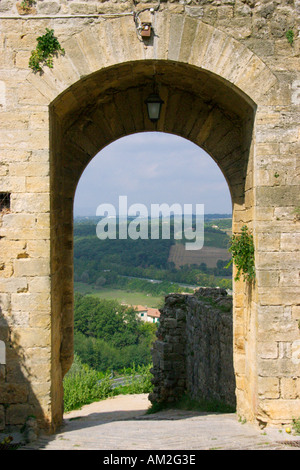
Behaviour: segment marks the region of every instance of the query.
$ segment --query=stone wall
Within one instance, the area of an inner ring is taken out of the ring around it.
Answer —
[[[233,365],[232,299],[224,289],[200,288],[194,295],[172,294],[166,297],[165,305],[161,311],[160,324],[157,334],[157,340],[154,344],[152,352],[153,358],[153,378],[154,390],[150,397],[151,402],[175,402],[187,393],[194,400],[218,401],[235,406],[235,381]]]
[[[250,0],[161,0],[159,10],[160,14],[167,12],[190,17],[199,20],[205,24],[215,27],[239,41],[265,61],[265,63],[281,75],[288,74],[288,79],[294,80],[293,93],[295,101],[299,101],[299,81],[295,82],[298,69],[299,45],[299,24],[300,0],[278,0],[274,1],[264,0],[260,1]],[[20,49],[16,54],[3,55],[3,61],[14,61],[15,67],[23,69],[27,68],[28,62],[28,52],[34,39],[31,35],[37,32],[36,38],[44,29],[44,20],[58,19],[57,23],[51,23],[61,39],[67,35],[65,29],[66,25],[77,31],[81,30],[103,20],[120,16],[132,16],[133,12],[138,12],[148,7],[156,7],[159,2],[154,0],[56,0],[34,0],[31,8],[26,9],[22,8],[22,1],[6,0],[0,0],[0,16],[2,20],[27,19],[33,19],[35,24],[34,31],[27,32],[25,26]],[[10,36],[9,43],[18,45],[19,38],[15,28],[10,28]],[[293,30],[294,34],[293,47],[287,42],[286,35],[287,30]],[[141,20],[149,20],[149,11],[141,15]],[[174,22],[173,28],[179,28]],[[192,28],[188,34],[193,34]],[[40,18],[41,24],[37,23]]]
[[[234,283],[233,315],[234,361],[238,413],[249,421],[259,420],[269,423],[290,422],[293,416],[300,416],[300,371],[299,244],[300,240],[299,141],[300,67],[299,0],[198,0],[162,1],[158,10],[141,13],[140,21],[152,20],[153,36],[143,42],[137,33],[133,16],[145,7],[157,7],[158,1],[37,0],[28,11],[22,10],[20,1],[0,0],[0,193],[10,194],[10,208],[0,216],[0,341],[4,341],[6,349],[5,377],[1,370],[0,421],[5,413],[5,425],[23,425],[27,416],[33,415],[51,431],[61,424],[63,413],[63,394],[62,379],[73,360],[73,292],[72,211],[75,190],[81,174],[97,152],[118,138],[135,133],[155,130],[182,136],[208,152],[220,167],[231,191],[233,210],[233,231],[238,232],[245,223],[253,233],[255,246],[256,284],[251,290],[241,282]],[[53,29],[66,54],[55,57],[53,70],[44,66],[43,74],[35,73],[27,66],[38,36],[45,34],[45,28]],[[155,73],[164,105],[159,123],[154,124],[146,117],[145,100],[152,89]],[[286,33],[292,30],[294,38],[291,44]]]

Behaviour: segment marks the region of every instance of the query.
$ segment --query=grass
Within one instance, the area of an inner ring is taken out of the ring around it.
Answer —
[[[152,390],[151,375],[150,369],[152,365],[136,367],[120,371],[120,376],[130,376],[131,379],[124,385],[117,387],[113,389],[109,378],[110,372],[105,373],[97,372],[85,364],[82,363],[79,357],[75,355],[74,361],[70,370],[66,375],[64,379],[64,410],[66,413],[76,409],[80,409],[85,405],[112,397],[121,394],[131,394],[148,393]]]
[[[75,357],[75,360],[70,370],[66,375],[64,379],[64,411],[67,412],[77,409],[79,409],[84,405],[105,399],[114,395],[110,387],[108,376],[108,374],[103,374],[95,371],[86,365],[81,363],[79,359]]]
[[[226,313],[227,312],[231,313],[232,311],[232,306],[228,305],[219,305],[218,302],[217,304],[213,298],[197,295],[197,299],[201,300],[202,302],[210,304],[213,307],[221,311]]]
[[[146,414],[158,413],[157,412],[169,409],[173,409],[189,411],[205,412],[226,413],[235,413],[236,411],[235,407],[227,404],[223,402],[215,400],[210,401],[202,399],[203,400],[196,400],[191,398],[187,395],[185,395],[176,402],[172,403],[153,403]]]
[[[125,290],[120,289],[104,288],[94,288],[93,286],[78,282],[74,282],[74,287],[75,291],[83,294],[87,294],[87,293],[100,299],[105,299],[109,300],[113,299],[119,301],[117,302],[132,305],[141,305],[146,306],[152,308],[157,308],[161,306],[164,300],[164,296],[154,296],[139,292],[129,292]]]

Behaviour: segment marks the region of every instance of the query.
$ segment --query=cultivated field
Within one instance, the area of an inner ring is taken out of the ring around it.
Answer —
[[[120,303],[131,305],[141,305],[146,306],[150,308],[158,308],[163,304],[164,296],[153,296],[149,294],[138,292],[129,292],[125,290],[120,289],[106,288],[100,288],[78,282],[75,282],[74,285],[75,292],[92,295],[101,299],[116,300]]]
[[[227,249],[205,246],[200,250],[191,251],[185,250],[185,246],[181,244],[176,244],[171,247],[168,262],[174,262],[176,269],[184,265],[188,265],[206,263],[207,267],[212,268],[216,267],[216,264],[219,259],[225,261],[230,259],[230,255]]]

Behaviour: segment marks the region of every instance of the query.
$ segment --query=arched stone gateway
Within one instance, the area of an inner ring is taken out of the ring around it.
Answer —
[[[27,416],[34,414],[42,425],[53,431],[61,423],[63,410],[62,378],[72,364],[73,346],[73,237],[72,228],[74,195],[79,178],[89,162],[102,148],[120,137],[142,131],[161,131],[185,137],[206,150],[221,168],[230,188],[233,204],[233,228],[236,232],[246,223],[253,232],[256,250],[256,283],[252,288],[241,282],[234,284],[234,364],[236,380],[237,413],[248,420],[275,424],[287,422],[300,415],[299,245],[299,141],[299,39],[295,37],[291,45],[284,34],[289,29],[296,31],[296,7],[288,2],[283,5],[233,1],[192,4],[163,3],[158,10],[144,12],[146,21],[152,21],[153,35],[143,40],[137,33],[132,10],[146,5],[100,4],[90,1],[83,3],[38,2],[25,16],[9,1],[0,15],[1,28],[0,87],[0,193],[9,195],[9,204],[1,213],[0,242],[0,339],[6,346],[6,363],[0,386],[0,427],[23,424]],[[36,74],[28,70],[28,59],[38,37],[47,27],[53,28],[66,54],[54,59],[54,68]],[[164,102],[161,118],[155,125],[147,119],[145,100],[152,89],[154,79]]]

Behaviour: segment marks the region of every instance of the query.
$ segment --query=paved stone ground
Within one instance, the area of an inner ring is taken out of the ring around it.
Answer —
[[[269,429],[261,430],[247,423],[243,424],[239,422],[235,414],[224,414],[204,413],[188,411],[170,410],[149,415],[145,414],[150,405],[146,395],[129,395],[116,397],[89,405],[65,415],[64,425],[56,435],[49,437],[41,437],[36,441],[22,448],[29,450],[121,450],[136,451],[175,450],[179,451],[210,450],[300,450],[300,436],[294,436],[286,433],[285,429]]]

